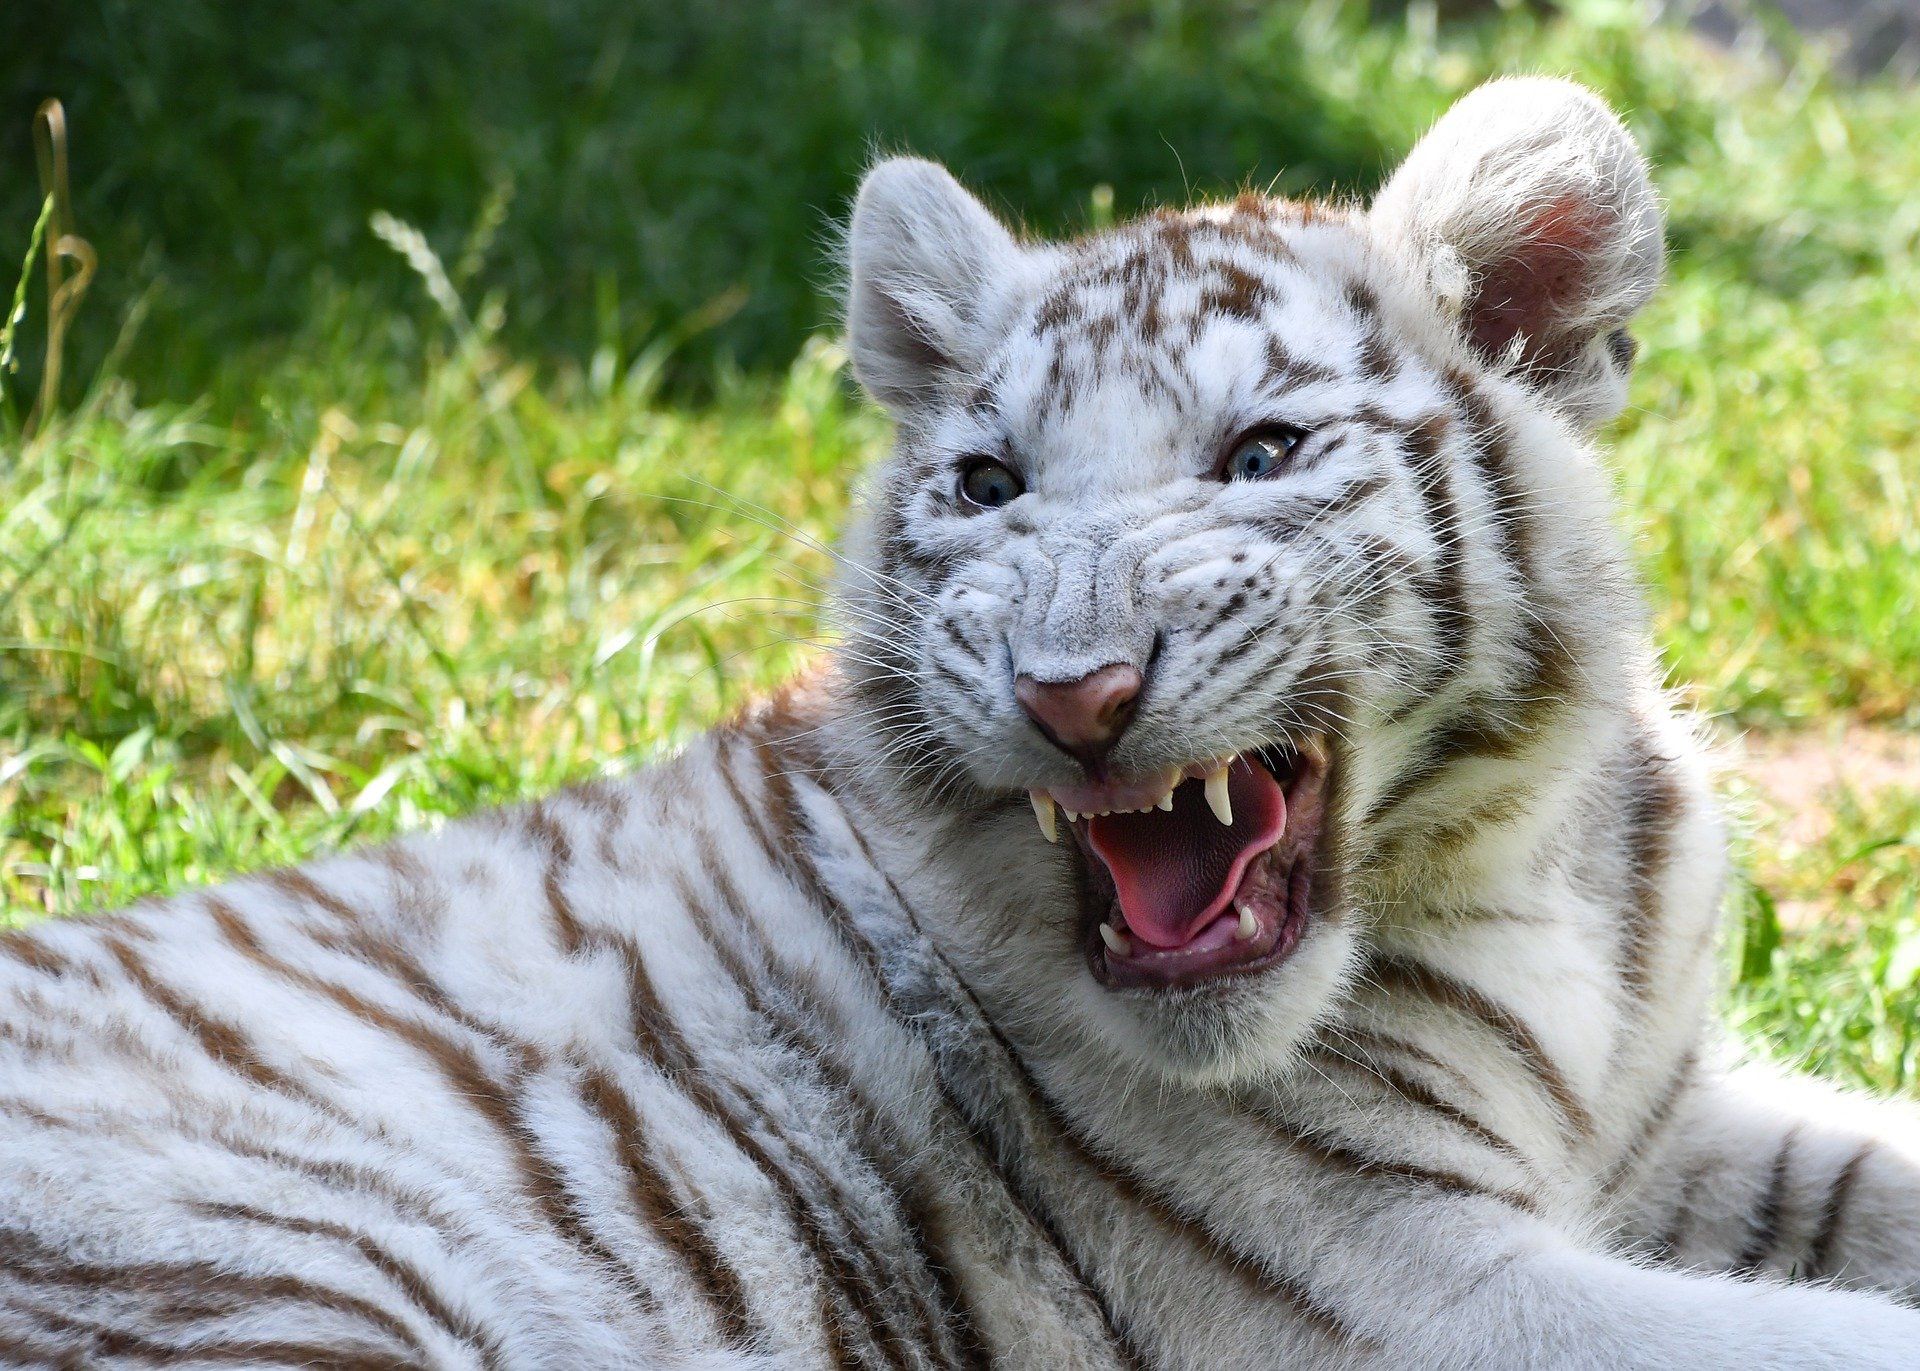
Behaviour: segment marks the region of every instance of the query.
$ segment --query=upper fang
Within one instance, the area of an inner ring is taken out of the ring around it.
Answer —
[[[1029,792],[1031,803],[1042,834],[1049,843],[1057,843],[1058,839],[1055,803],[1051,796],[1035,789]]]
[[[1206,801],[1216,818],[1224,825],[1232,826],[1233,818],[1228,785],[1228,775],[1226,765],[1217,767],[1206,775],[1204,787]]]

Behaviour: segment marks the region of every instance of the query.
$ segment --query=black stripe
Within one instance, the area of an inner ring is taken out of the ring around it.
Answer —
[[[1539,1084],[1577,1135],[1588,1136],[1594,1123],[1590,1112],[1573,1090],[1565,1075],[1525,1022],[1516,1013],[1473,986],[1457,980],[1423,963],[1390,956],[1379,956],[1371,965],[1369,978],[1391,993],[1414,995],[1476,1019],[1496,1034]]]
[[[1426,522],[1437,544],[1431,572],[1415,584],[1434,621],[1437,660],[1415,695],[1414,703],[1395,716],[1395,722],[1442,692],[1465,669],[1469,654],[1471,619],[1465,588],[1459,512],[1447,465],[1439,450],[1451,425],[1445,415],[1433,415],[1414,426],[1402,440],[1425,511]]]
[[[1847,1205],[1865,1162],[1878,1146],[1877,1141],[1869,1140],[1860,1144],[1840,1170],[1829,1188],[1818,1229],[1809,1246],[1807,1260],[1801,1273],[1809,1280],[1824,1278],[1833,1268],[1833,1257],[1838,1244],[1838,1236]]]
[[[1384,1178],[1468,1198],[1492,1200],[1530,1214],[1538,1211],[1537,1198],[1521,1192],[1489,1187],[1455,1171],[1375,1155],[1346,1144],[1297,1128],[1282,1116],[1265,1107],[1256,1107],[1254,1114],[1286,1148],[1306,1156],[1324,1168],[1363,1178]]]
[[[1797,1124],[1783,1135],[1769,1171],[1767,1186],[1752,1222],[1748,1239],[1732,1268],[1737,1272],[1750,1273],[1772,1254],[1779,1243],[1791,1156],[1798,1134]]]
[[[1531,1169],[1534,1161],[1516,1145],[1473,1114],[1439,1094],[1419,1079],[1371,1056],[1364,1062],[1348,1057],[1330,1044],[1323,1043],[1309,1049],[1321,1062],[1340,1065],[1353,1072],[1376,1079],[1404,1100],[1447,1120],[1491,1149]],[[1411,1054],[1427,1055],[1411,1045],[1400,1046]]]

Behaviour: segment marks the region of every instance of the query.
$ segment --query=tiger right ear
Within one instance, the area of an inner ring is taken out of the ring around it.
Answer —
[[[913,411],[948,381],[973,371],[997,337],[1002,308],[1031,256],[987,209],[942,168],[932,162],[902,157],[881,162],[866,175],[855,202],[848,238],[850,276],[847,321],[851,359],[856,377],[877,401],[898,415]]]
[[[1590,429],[1616,414],[1625,400],[1625,374],[1633,349],[1622,328],[1653,294],[1663,270],[1663,215],[1633,137],[1601,99],[1571,81],[1512,77],[1483,85],[1458,101],[1424,137],[1378,195],[1368,215],[1378,239],[1410,257],[1476,350],[1551,397],[1577,422]]]

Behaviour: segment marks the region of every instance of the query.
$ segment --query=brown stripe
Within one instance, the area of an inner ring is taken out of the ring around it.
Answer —
[[[1538,1199],[1520,1192],[1486,1186],[1458,1172],[1380,1157],[1300,1129],[1275,1112],[1261,1106],[1253,1113],[1284,1146],[1308,1157],[1324,1168],[1362,1177],[1380,1177],[1426,1187],[1469,1198],[1493,1200],[1527,1213],[1537,1213]]]
[[[128,942],[115,934],[102,940],[131,983],[153,1004],[197,1042],[208,1056],[258,1086],[296,1100],[312,1101],[314,1097],[305,1085],[264,1061],[242,1029],[217,1019],[157,978]]]
[[[1523,588],[1533,583],[1535,559],[1532,544],[1532,521],[1516,474],[1505,423],[1476,388],[1472,376],[1455,368],[1447,373],[1447,383],[1474,439],[1471,456],[1487,490],[1494,517],[1493,525],[1500,552]]]
[[[393,1211],[415,1224],[441,1232],[449,1242],[457,1242],[469,1235],[465,1224],[441,1210],[431,1198],[396,1180],[388,1170],[336,1158],[319,1158],[298,1156],[252,1138],[217,1133],[202,1139],[209,1146],[297,1174],[326,1188],[385,1202]]]
[[[44,974],[64,976],[70,972],[71,964],[68,959],[43,944],[24,930],[15,929],[0,933],[0,953]]]
[[[1093,1284],[1049,1214],[1037,1207],[1004,1166],[997,1146],[951,1092],[948,1082],[936,1072],[934,1079],[943,1106],[964,1128],[982,1165],[994,1176],[1011,1206],[1032,1224],[1034,1233],[1043,1238],[1100,1317],[1117,1360],[1127,1367],[1143,1366],[1142,1356],[1121,1333],[1104,1294]],[[849,957],[864,967],[876,991],[897,1021],[919,1036],[921,1030],[917,1020],[901,1012],[894,999],[892,988],[872,944],[851,926],[840,906],[825,895],[823,884],[809,862],[807,835],[797,835],[790,856],[793,863],[805,869],[805,883],[822,894],[816,904],[825,917],[825,925]],[[721,771],[739,806],[742,819],[778,870],[786,870],[785,855],[769,845],[756,813],[746,805],[727,767]],[[853,836],[868,864],[887,884],[895,899],[906,909],[904,898],[857,833]],[[761,762],[783,763],[778,745],[769,744],[760,752]]]
[[[1371,979],[1389,991],[1418,996],[1478,1020],[1500,1037],[1540,1085],[1578,1136],[1590,1135],[1593,1125],[1592,1115],[1573,1090],[1559,1066],[1546,1051],[1531,1029],[1511,1010],[1480,991],[1425,964],[1390,956],[1379,956],[1371,966]]]
[[[1204,1259],[1229,1273],[1255,1296],[1279,1297],[1293,1306],[1302,1317],[1324,1335],[1343,1342],[1365,1341],[1296,1281],[1272,1270],[1264,1258],[1249,1262],[1220,1242],[1205,1225],[1193,1219],[1120,1163],[1104,1156],[1080,1135],[1041,1088],[1022,1057],[987,1014],[973,990],[927,938],[916,913],[855,831],[850,829],[870,866],[881,875],[928,951],[939,959],[970,1007],[975,1021],[989,1034],[1028,1105],[1039,1116],[1078,1169],[1106,1184],[1120,1199],[1149,1216],[1170,1235],[1195,1248]]]
[[[1415,696],[1413,709],[1439,695],[1467,666],[1471,621],[1464,581],[1460,520],[1449,471],[1440,451],[1451,424],[1446,415],[1433,415],[1414,426],[1404,439],[1404,446],[1425,511],[1426,522],[1437,544],[1432,571],[1416,585],[1434,620],[1437,660]],[[1394,721],[1404,717],[1408,710],[1403,710]]]
[[[1650,1106],[1632,1137],[1624,1144],[1620,1153],[1602,1180],[1602,1192],[1611,1194],[1615,1192],[1658,1138],[1672,1117],[1685,1088],[1690,1081],[1698,1059],[1698,1046],[1688,1047],[1677,1063],[1668,1082]]]
[[[903,1340],[938,1350],[944,1359],[952,1356],[946,1344],[946,1313],[932,1306],[918,1287],[897,1278],[904,1275],[866,1239],[859,1212],[864,1198],[848,1192],[843,1177],[821,1166],[806,1147],[792,1147],[778,1121],[763,1107],[755,1107],[767,1129],[788,1141],[797,1163],[810,1174],[816,1204],[836,1194],[850,1203],[830,1206],[864,1270],[870,1274],[868,1301],[875,1306],[904,1284],[912,1297],[907,1305],[887,1303],[888,1321],[897,1320]],[[735,983],[755,1019],[773,1029],[776,1016],[756,988],[756,976],[733,947],[718,935],[714,916],[684,870],[674,870],[677,892],[696,930]],[[737,917],[742,905],[705,830],[697,830],[703,871],[728,895]],[[900,1195],[877,1174],[874,1179],[887,1194],[896,1217],[902,1216],[905,1208]],[[872,1162],[876,1154],[870,1149],[862,1155]],[[858,1099],[843,1091],[843,1097],[857,1105]],[[816,1054],[813,1064],[822,1068],[825,1064]],[[930,1270],[935,1263],[926,1259],[924,1263]]]
[[[323,887],[304,871],[293,868],[284,868],[266,874],[260,879],[296,903],[312,904],[319,907],[343,922],[356,922],[362,917],[360,911],[349,905],[341,898]]]
[[[581,1091],[587,1107],[609,1124],[634,1206],[654,1235],[672,1248],[715,1313],[725,1340],[736,1349],[750,1347],[758,1335],[749,1318],[749,1302],[743,1281],[702,1227],[687,1215],[646,1141],[644,1127],[630,1100],[606,1071],[589,1067],[582,1072]]]
[[[418,1371],[418,1360],[369,1349],[345,1346],[335,1340],[325,1344],[253,1339],[200,1340],[174,1344],[160,1341],[143,1335],[63,1314],[42,1313],[41,1317],[51,1326],[85,1340],[89,1360],[68,1365],[97,1366],[96,1357],[131,1357],[164,1365],[323,1366],[332,1371]]]
[[[1328,384],[1341,379],[1340,374],[1324,364],[1306,361],[1291,354],[1276,337],[1269,337],[1265,344],[1265,383],[1270,386],[1287,389],[1306,384]]]
[[[1351,1343],[1364,1341],[1336,1312],[1321,1303],[1303,1283],[1272,1270],[1264,1260],[1250,1262],[1220,1241],[1205,1224],[1191,1217],[1149,1183],[1082,1136],[1042,1088],[1017,1051],[990,1020],[981,1018],[1010,1066],[1025,1097],[1073,1160],[1075,1168],[1101,1181],[1125,1203],[1149,1216],[1163,1231],[1197,1252],[1206,1262],[1229,1273],[1251,1298],[1277,1297],[1295,1309],[1309,1325],[1333,1340]]]
[[[78,1261],[16,1230],[0,1230],[0,1269],[9,1269],[30,1286],[78,1288],[90,1292],[120,1292],[145,1299],[142,1314],[148,1317],[169,1316],[185,1301],[197,1301],[201,1317],[215,1317],[253,1310],[262,1303],[282,1302],[309,1306],[380,1329],[422,1355],[426,1349],[414,1331],[390,1311],[356,1295],[287,1274],[258,1274],[232,1271],[210,1262],[144,1262],[116,1265]]]
[[[854,1367],[868,1362],[853,1342],[853,1327],[862,1325],[862,1315],[871,1304],[865,1284],[824,1230],[805,1195],[708,1079],[706,1069],[691,1050],[665,1009],[638,947],[616,932],[590,933],[588,947],[612,949],[623,960],[628,971],[630,1017],[638,1048],[670,1078],[673,1086],[724,1129],[734,1147],[755,1165],[779,1193],[783,1209],[831,1288],[820,1310],[835,1364]],[[870,1338],[867,1345],[878,1356],[898,1363],[898,1351]]]
[[[262,969],[298,987],[331,1001],[359,1021],[372,1023],[414,1048],[437,1068],[455,1096],[488,1122],[508,1147],[522,1191],[535,1200],[553,1230],[606,1270],[640,1308],[652,1310],[657,1303],[635,1274],[584,1223],[553,1166],[540,1152],[538,1137],[519,1115],[518,1098],[497,1081],[471,1048],[439,1032],[426,1023],[401,1016],[337,984],[289,964],[269,952],[253,932],[224,901],[208,901],[218,924],[235,947]],[[407,985],[417,998],[430,994],[445,1002],[444,994],[422,976],[421,983]],[[524,1048],[518,1076],[540,1068],[536,1055]]]
[[[454,1340],[475,1349],[486,1367],[507,1366],[505,1354],[491,1334],[445,1301],[433,1283],[424,1273],[380,1244],[373,1236],[335,1222],[280,1214],[249,1205],[202,1201],[190,1206],[209,1216],[253,1223],[332,1240],[353,1248],[367,1263],[395,1284],[408,1299]],[[412,1342],[412,1334],[396,1318],[395,1323],[401,1335]]]
[[[85,1363],[81,1360],[79,1350],[70,1343],[31,1341],[43,1330],[16,1327],[0,1329],[0,1356],[8,1365],[20,1367],[56,1367],[63,1371],[85,1371]],[[0,1313],[12,1314],[16,1311],[0,1305]]]
[[[1733,1265],[1735,1272],[1750,1273],[1757,1269],[1764,1260],[1773,1253],[1779,1242],[1785,1200],[1788,1184],[1790,1158],[1799,1133],[1797,1124],[1783,1135],[1770,1168],[1767,1186],[1755,1215],[1748,1240]]]
[[[1809,1281],[1824,1278],[1833,1268],[1833,1261],[1841,1225],[1851,1193],[1868,1158],[1879,1147],[1876,1140],[1867,1140],[1859,1145],[1839,1171],[1829,1188],[1818,1228],[1809,1246],[1807,1259],[1801,1274]]]
[[[1104,1291],[1089,1277],[1078,1256],[1041,1201],[1042,1197],[1030,1194],[1009,1169],[1002,1152],[1008,1150],[993,1127],[995,1121],[976,1118],[951,1095],[943,1081],[942,1096],[966,1125],[982,1160],[1000,1180],[1008,1195],[1034,1222],[1099,1315],[1110,1340],[1110,1351],[1126,1368],[1144,1367],[1145,1357],[1122,1329]],[[868,866],[883,880],[926,950],[939,961],[970,1007],[974,1021],[986,1029],[1013,1070],[1024,1074],[1025,1066],[986,1015],[976,995],[927,938],[916,912],[856,829],[848,829]],[[862,959],[891,1006],[891,987],[870,944],[848,925],[837,904],[826,903],[822,907],[832,914],[836,930],[844,940],[860,949]],[[900,1016],[896,1007],[896,1016],[920,1033],[925,1029],[917,1017]]]
[[[768,738],[742,739],[750,749],[762,778],[761,803],[753,803],[741,790],[730,760],[735,749],[728,747],[718,769],[735,804],[735,808],[771,867],[801,887],[805,896],[819,909],[833,909],[835,901],[808,860],[800,838],[791,783],[784,774],[784,762]]]
[[[1675,826],[1684,805],[1681,791],[1670,770],[1671,759],[1661,755],[1644,732],[1634,735],[1628,765],[1629,807],[1625,840],[1629,867],[1627,890],[1630,898],[1622,931],[1621,979],[1633,994],[1644,1000],[1651,991],[1649,966],[1656,932],[1664,924],[1661,882],[1670,858]]]
[[[585,939],[582,926],[564,890],[564,876],[574,859],[572,846],[561,826],[549,814],[544,803],[536,802],[527,813],[526,824],[543,856],[542,887],[561,948],[569,957],[578,951]]]
[[[895,1213],[937,1289],[937,1299],[921,1312],[928,1324],[929,1346],[938,1347],[943,1360],[984,1368],[989,1359],[973,1313],[955,1279],[934,1197],[949,1178],[928,1173],[925,1167],[905,1165],[909,1143],[836,1056],[818,1027],[834,997],[811,979],[811,967],[793,968],[778,988],[788,993],[763,996],[755,988],[756,978],[733,947],[723,942],[704,903],[690,900],[700,932],[742,988],[754,1013],[780,1028],[789,1042],[805,1051],[827,1088],[846,1101],[860,1134],[861,1150],[892,1202]],[[714,878],[716,896],[730,916],[727,927],[755,941],[762,978],[773,976],[775,949],[746,910],[745,902],[704,828],[697,831],[703,868]],[[957,1328],[958,1347],[947,1349],[949,1324]],[[790,1007],[788,995],[800,1003]]]
[[[1470,709],[1427,736],[1415,760],[1399,771],[1369,811],[1365,823],[1376,826],[1390,814],[1446,775],[1453,767],[1473,756],[1502,756],[1518,739],[1512,735]]]
[[[1491,1149],[1531,1169],[1533,1162],[1520,1148],[1471,1113],[1442,1096],[1414,1076],[1372,1058],[1364,1062],[1348,1057],[1329,1044],[1321,1043],[1306,1049],[1320,1061],[1345,1067],[1349,1071],[1376,1079],[1406,1101],[1445,1119]]]
[[[1656,1240],[1656,1252],[1668,1261],[1677,1259],[1698,1202],[1698,1193],[1711,1166],[1711,1158],[1703,1156],[1695,1159],[1683,1179],[1674,1210],[1663,1232]]]

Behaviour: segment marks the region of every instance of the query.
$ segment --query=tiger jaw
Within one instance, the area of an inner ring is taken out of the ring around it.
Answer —
[[[1181,767],[1147,780],[1035,791],[1030,794],[1044,836],[1057,841],[1057,810],[1065,810],[1081,880],[1082,941],[1092,975],[1108,988],[1169,989],[1195,986],[1276,966],[1294,952],[1306,930],[1329,759],[1324,740],[1313,738],[1291,751],[1269,751]]]

